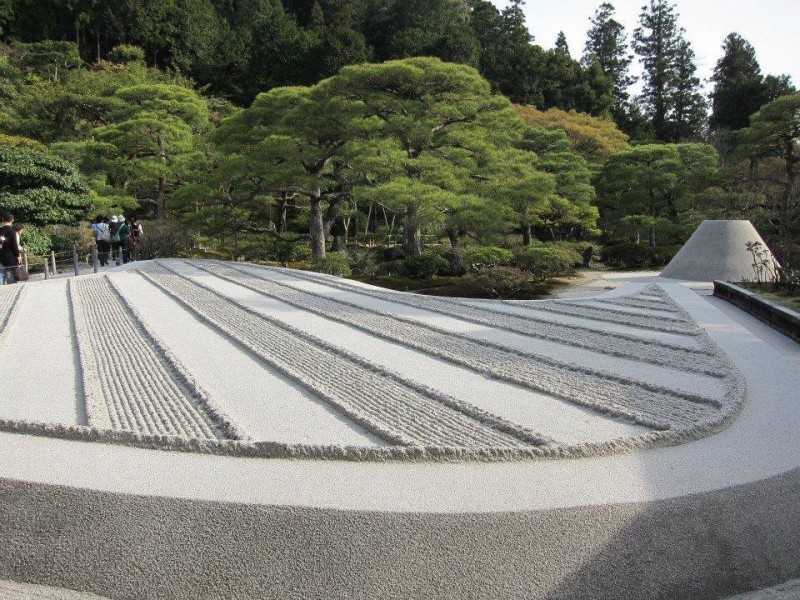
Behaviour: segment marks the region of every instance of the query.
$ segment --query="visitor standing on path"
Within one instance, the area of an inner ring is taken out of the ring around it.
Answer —
[[[118,231],[120,242],[120,247],[122,254],[122,262],[125,263],[129,262],[130,257],[129,252],[129,241],[130,229],[123,214],[118,216],[119,229]]]
[[[110,218],[110,225],[109,223],[111,237],[112,261],[117,259],[119,250],[121,246],[121,239],[119,234],[120,224],[116,215],[112,215]]]
[[[98,260],[100,266],[106,266],[108,262],[109,253],[111,249],[111,237],[108,219],[101,216],[97,216],[94,222],[91,226],[95,237],[97,249]]]
[[[142,222],[136,217],[131,219],[130,227],[129,248],[130,259],[134,261],[138,260],[138,243],[143,231]]]
[[[3,271],[2,284],[13,284],[17,282],[16,269],[20,262],[20,258],[21,252],[17,232],[13,226],[14,216],[8,213],[0,214],[0,265]]]

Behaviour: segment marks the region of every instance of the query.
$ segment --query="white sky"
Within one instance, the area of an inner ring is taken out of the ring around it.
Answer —
[[[730,32],[738,33],[753,45],[763,74],[790,74],[796,87],[800,85],[800,58],[797,29],[800,24],[800,0],[671,0],[677,7],[679,26],[683,27],[695,53],[699,76],[703,81],[710,77],[717,62],[722,55],[722,42]],[[534,43],[546,48],[552,48],[559,31],[564,30],[573,59],[582,56],[591,19],[603,0],[527,0],[524,7],[528,29],[535,37]],[[624,25],[630,43],[642,6],[648,2],[644,0],[607,0],[616,8],[615,19]],[[509,3],[504,0],[491,0],[500,10]],[[636,75],[639,71],[635,61],[632,69]]]

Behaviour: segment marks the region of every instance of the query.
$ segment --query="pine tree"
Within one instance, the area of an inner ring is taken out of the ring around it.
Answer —
[[[712,113],[709,123],[712,129],[726,129],[736,130],[749,126],[749,117],[759,109],[766,101],[766,86],[752,45],[737,33],[730,33],[723,42],[724,55],[717,63],[711,80],[716,85],[711,95],[712,103]]]
[[[627,90],[637,79],[628,72],[634,56],[628,53],[627,36],[623,26],[613,18],[615,10],[611,3],[603,3],[596,12],[594,17],[591,21],[592,26],[588,32],[584,56],[582,60],[584,66],[589,67],[593,61],[597,61],[601,67],[605,75],[613,82],[615,103],[612,112],[615,122],[620,126],[629,120],[629,94]]]

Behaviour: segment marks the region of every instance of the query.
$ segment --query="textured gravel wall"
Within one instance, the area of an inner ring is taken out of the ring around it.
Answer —
[[[323,600],[336,599],[503,600],[514,598],[558,600],[688,600],[719,598],[800,577],[800,470],[765,481],[698,495],[647,503],[495,514],[430,514],[376,513],[229,504],[119,495],[0,480],[0,578],[33,581],[95,592],[119,600],[272,599]]]

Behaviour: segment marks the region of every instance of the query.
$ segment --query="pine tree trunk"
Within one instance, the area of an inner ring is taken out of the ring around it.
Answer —
[[[450,242],[452,248],[456,248],[459,244],[459,239],[458,230],[453,228],[448,228],[446,232]]]
[[[532,238],[531,229],[531,225],[526,223],[525,222],[522,226],[523,246],[530,246]]]
[[[288,194],[284,192],[280,196],[278,200],[278,221],[276,225],[276,233],[281,234],[286,231],[288,218],[288,205],[289,203]]]
[[[422,254],[421,232],[421,228],[417,221],[417,208],[412,206],[406,209],[406,221],[404,229],[404,247],[405,251],[408,256],[418,256]]]
[[[159,178],[158,192],[155,199],[156,209],[156,219],[160,221],[164,219],[165,213],[165,202],[167,190],[167,184],[166,180],[163,176]],[[159,148],[159,161],[166,166],[167,158],[164,140],[160,137],[158,138]]]
[[[310,228],[312,256],[316,259],[322,259],[326,257],[325,236],[322,209],[322,200],[318,191],[311,199],[311,219]]]

